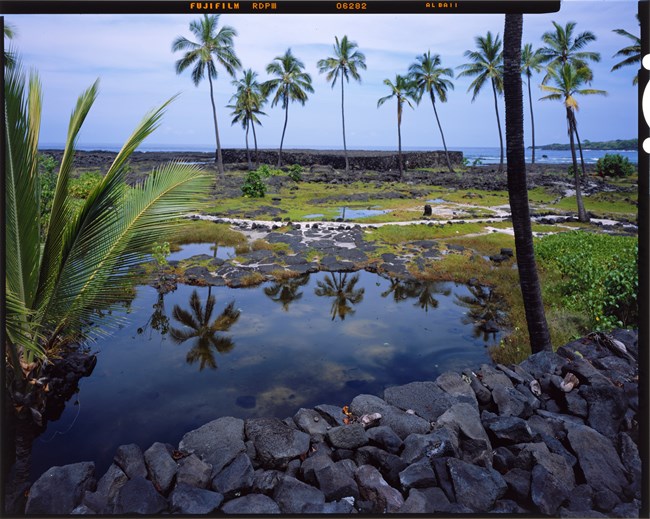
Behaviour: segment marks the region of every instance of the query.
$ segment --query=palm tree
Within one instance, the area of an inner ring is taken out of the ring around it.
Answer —
[[[523,16],[519,14],[506,14],[504,30],[504,90],[506,118],[507,166],[508,191],[515,237],[515,245],[520,287],[522,294],[532,354],[542,351],[553,351],[544,310],[539,279],[535,260],[527,185],[523,125],[523,105],[521,69],[521,50],[523,23]]]
[[[541,89],[552,93],[540,99],[545,100],[558,100],[563,101],[566,111],[567,123],[574,171],[576,195],[578,207],[578,217],[581,222],[588,222],[589,220],[583,205],[573,136],[577,125],[575,114],[579,107],[575,95],[608,95],[605,91],[593,89],[582,89],[583,85],[591,80],[592,76],[589,70],[584,67],[578,69],[569,63],[565,63],[561,68],[550,70],[550,76],[556,86],[541,85]]]
[[[288,311],[290,304],[302,298],[303,293],[298,291],[300,287],[301,287],[308,283],[309,279],[309,275],[304,275],[298,277],[276,282],[270,286],[264,288],[264,293],[273,301],[281,303],[283,311]]]
[[[640,38],[622,29],[614,29],[613,32],[632,40],[633,44],[618,51],[613,57],[625,57],[627,58],[612,67],[611,71],[618,70],[624,66],[636,64],[641,62],[641,42]],[[633,79],[633,85],[638,85],[638,72]],[[639,23],[639,16],[637,12],[636,17]]]
[[[10,68],[14,67],[16,63],[16,59],[14,53],[10,51],[5,50],[4,55],[4,63],[5,67]],[[9,24],[5,23],[4,28],[3,26],[4,37],[9,40],[13,39],[15,36],[15,30],[13,26]],[[6,50],[8,46],[7,42],[5,42],[5,48]]]
[[[387,297],[392,294],[393,299],[396,303],[404,301],[408,299],[417,299],[417,302],[413,305],[418,306],[427,312],[429,308],[437,308],[439,304],[438,300],[434,296],[435,294],[450,295],[450,290],[446,289],[442,283],[434,281],[399,280],[390,279],[390,287],[381,294],[382,297]]]
[[[357,43],[349,41],[345,34],[339,43],[338,37],[335,38],[334,52],[335,56],[324,59],[318,61],[317,65],[321,74],[327,72],[326,81],[332,81],[332,87],[333,89],[339,76],[341,76],[341,104],[342,122],[343,140],[345,160],[345,171],[349,172],[349,161],[347,151],[345,132],[344,101],[344,78],[347,83],[350,76],[354,79],[360,82],[361,78],[357,68],[366,69],[365,55],[357,50]]]
[[[521,52],[521,73],[525,74],[527,78],[527,82],[531,120],[532,150],[532,164],[535,164],[535,132],[531,87],[532,72],[541,72],[543,57],[542,50],[540,49],[533,50],[531,42],[524,45],[524,46]]]
[[[253,72],[251,68],[244,72],[242,79],[231,82],[236,88],[236,92],[231,99],[232,104],[227,107],[233,109],[232,115],[233,117],[232,124],[239,122],[245,130],[246,134],[246,150],[249,170],[252,166],[248,142],[248,136],[249,128],[252,127],[255,147],[256,162],[259,166],[259,159],[256,135],[255,130],[255,124],[262,125],[257,116],[266,114],[260,110],[266,100],[261,90],[261,86],[257,81],[257,73]]]
[[[498,171],[502,173],[504,160],[503,139],[497,101],[497,95],[502,93],[503,89],[503,57],[500,38],[498,34],[494,38],[489,30],[486,37],[479,36],[475,38],[478,51],[465,51],[464,56],[470,59],[471,63],[464,64],[458,67],[463,70],[458,76],[476,77],[469,86],[468,91],[473,90],[472,102],[475,100],[478,94],[489,78],[492,88],[498,129],[500,142],[500,162]]]
[[[226,353],[232,350],[235,345],[230,337],[219,336],[215,333],[227,331],[236,323],[240,315],[240,311],[234,309],[234,301],[228,304],[219,316],[211,322],[216,300],[211,293],[211,287],[209,287],[208,296],[204,309],[196,289],[192,292],[189,303],[191,312],[183,309],[178,305],[174,305],[173,312],[174,319],[184,325],[184,329],[172,327],[170,331],[170,336],[175,343],[181,344],[190,339],[195,339],[193,346],[187,353],[186,359],[189,365],[200,360],[200,372],[207,364],[212,370],[217,368],[212,348],[221,353]]]
[[[447,76],[453,79],[453,72],[451,68],[441,68],[441,57],[437,54],[431,56],[430,49],[425,53],[416,57],[417,62],[410,65],[409,70],[409,78],[414,84],[417,94],[418,105],[425,91],[429,93],[432,105],[442,140],[448,167],[450,172],[454,172],[452,167],[447,149],[443,131],[438,115],[435,102],[436,98],[436,92],[441,102],[447,102],[447,89],[454,89],[453,83],[448,79],[442,76]]]
[[[290,101],[298,101],[304,106],[308,98],[307,93],[313,93],[314,91],[311,85],[312,81],[311,77],[308,73],[303,72],[304,64],[291,53],[290,47],[284,55],[276,57],[266,68],[267,73],[277,76],[277,79],[271,79],[262,84],[262,92],[266,97],[275,91],[275,95],[270,106],[273,107],[281,102],[282,107],[285,111],[285,119],[280,146],[278,160],[278,168],[282,163],[282,150],[288,119],[288,110]]]
[[[353,315],[356,311],[349,305],[355,305],[360,303],[363,299],[365,288],[356,289],[355,287],[360,275],[356,274],[348,280],[347,274],[339,272],[337,273],[331,273],[322,281],[318,281],[315,293],[318,296],[334,298],[331,309],[332,320],[339,316],[342,321],[347,314]]]
[[[547,66],[547,73],[543,79],[542,83],[546,84],[551,77],[550,70],[560,67],[566,63],[574,65],[576,69],[584,68],[588,69],[587,78],[588,83],[592,80],[592,72],[588,66],[587,61],[599,62],[601,58],[599,53],[595,52],[580,51],[589,43],[596,40],[596,36],[591,31],[586,31],[578,35],[574,39],[573,34],[577,22],[569,22],[563,27],[556,22],[552,22],[556,30],[545,32],[542,36],[542,40],[547,46],[541,48],[541,53],[543,57],[543,61]]]
[[[398,139],[398,163],[401,181],[403,174],[403,167],[401,143],[401,125],[403,106],[405,101],[412,109],[413,106],[409,99],[416,101],[417,94],[413,84],[407,76],[402,76],[397,74],[394,83],[389,79],[384,79],[384,84],[390,88],[391,94],[387,96],[380,98],[377,103],[378,108],[391,98],[395,97],[397,102],[397,117]]]
[[[229,26],[224,26],[217,31],[219,15],[209,15],[205,14],[201,20],[196,20],[190,23],[190,31],[198,39],[198,43],[189,40],[181,35],[172,43],[172,51],[186,51],[183,57],[177,61],[175,65],[177,74],[181,74],[184,70],[193,65],[191,76],[196,87],[207,73],[209,82],[216,141],[216,154],[215,158],[220,176],[224,176],[224,169],[218,128],[216,107],[214,99],[213,82],[218,76],[215,60],[225,69],[227,73],[234,77],[235,71],[241,68],[241,64],[234,51],[233,44],[233,39],[237,34],[236,30]]]
[[[110,308],[118,301],[129,281],[129,268],[142,261],[143,255],[151,251],[153,243],[169,232],[180,216],[204,206],[198,202],[210,188],[210,178],[194,166],[173,163],[161,166],[138,185],[129,189],[125,182],[129,156],[158,126],[168,102],[146,116],[129,138],[101,181],[78,208],[70,202],[69,187],[77,135],[97,95],[98,83],[94,84],[80,96],[70,119],[67,139],[56,182],[49,223],[43,243],[40,236],[41,220],[39,205],[38,145],[42,95],[39,79],[33,74],[28,84],[18,63],[14,68],[6,71],[5,92],[5,140],[7,147],[5,158],[6,297],[5,344],[9,371],[5,380],[7,392],[14,403],[17,420],[16,449],[23,454],[30,451],[24,443],[33,419],[39,423],[42,409],[35,405],[24,405],[30,394],[38,401],[36,381],[44,361],[61,345],[87,337],[91,332],[86,325],[98,310]],[[28,461],[18,456],[17,480],[27,476]]]

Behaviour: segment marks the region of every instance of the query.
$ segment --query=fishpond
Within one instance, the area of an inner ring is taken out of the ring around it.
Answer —
[[[183,434],[221,416],[249,417],[270,416],[281,418],[293,416],[300,407],[311,407],[325,403],[344,406],[360,392],[381,396],[385,387],[421,380],[432,380],[444,371],[478,367],[489,360],[487,346],[499,343],[500,333],[485,334],[476,321],[490,303],[487,289],[446,282],[396,281],[363,271],[356,273],[318,273],[278,282],[268,282],[252,288],[198,287],[183,285],[163,296],[150,286],[138,286],[136,296],[127,306],[112,313],[120,319],[110,336],[100,338],[90,346],[99,356],[92,376],[80,380],[80,391],[67,404],[63,416],[34,441],[32,455],[32,478],[36,478],[50,466],[93,460],[100,475],[106,471],[119,444],[136,443],[145,451],[155,440],[177,445]],[[108,330],[106,323],[100,320],[97,324]]]

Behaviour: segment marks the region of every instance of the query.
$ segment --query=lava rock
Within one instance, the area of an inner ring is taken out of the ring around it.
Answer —
[[[167,500],[156,491],[152,482],[141,476],[136,476],[128,481],[119,491],[113,513],[118,514],[158,514],[167,509],[168,505]]]
[[[325,495],[326,501],[335,501],[347,497],[359,498],[359,491],[356,483],[344,466],[337,463],[321,467],[315,471],[315,476],[319,487]]]
[[[336,448],[353,449],[360,447],[368,443],[368,439],[364,427],[360,424],[356,423],[354,424],[341,426],[333,428],[327,432],[327,437],[331,445]]]
[[[512,416],[500,416],[494,421],[487,424],[486,428],[493,436],[498,441],[508,443],[525,443],[533,441],[533,434],[525,420]]]
[[[285,514],[296,514],[305,513],[307,509],[314,505],[324,504],[325,500],[325,494],[320,490],[289,476],[285,476],[276,488],[273,497],[274,501],[278,504],[281,512]]]
[[[435,384],[444,391],[459,402],[469,403],[478,409],[478,403],[476,395],[469,384],[457,373],[452,372],[445,372],[436,378]]]
[[[147,475],[147,471],[143,454],[139,446],[134,444],[125,445],[119,446],[114,457],[114,461],[123,471],[127,476],[131,479],[137,476],[146,477]]]
[[[447,456],[458,456],[458,439],[456,434],[445,426],[431,433],[425,435],[419,434],[410,434],[404,441],[404,447],[401,454],[401,458],[407,463],[412,463],[424,457],[431,459]]]
[[[325,435],[329,429],[329,425],[325,419],[316,410],[302,408],[294,415],[293,420],[299,429],[311,435],[318,434]]]
[[[332,426],[338,426],[345,425],[344,420],[347,416],[343,413],[342,408],[332,405],[326,404],[322,404],[315,407],[315,410]]]
[[[373,395],[359,395],[353,399],[350,405],[351,412],[357,416],[379,412],[382,416],[379,424],[391,427],[398,436],[403,439],[412,433],[418,433],[423,434],[428,432],[431,427],[429,421],[415,415],[407,413],[400,409]]]
[[[612,438],[617,435],[627,407],[627,403],[624,393],[621,389],[614,386],[601,384],[597,386],[581,386],[578,393],[586,400],[589,409],[587,421],[588,425],[605,436]]]
[[[405,491],[411,488],[423,488],[435,486],[438,483],[434,472],[428,459],[426,458],[410,465],[399,473],[399,480],[402,487]]]
[[[173,459],[165,445],[159,442],[155,442],[151,447],[144,452],[144,456],[145,462],[148,468],[149,476],[154,485],[165,495],[170,488],[176,474],[178,467],[177,463]]]
[[[465,506],[476,512],[486,512],[491,509],[496,501],[504,495],[507,489],[507,483],[497,471],[491,468],[484,468],[456,459],[448,459],[447,464],[452,482],[457,503]]]
[[[359,466],[368,464],[378,468],[382,475],[391,486],[400,487],[399,473],[407,467],[407,464],[399,457],[376,447],[367,446],[357,449],[355,456],[355,461]]]
[[[244,492],[250,489],[253,483],[254,470],[250,460],[246,453],[239,453],[236,458],[212,479],[212,489],[217,492],[223,495],[224,499],[230,499],[234,497],[238,497],[240,493]]]
[[[284,469],[291,460],[307,453],[310,445],[310,437],[307,433],[290,428],[278,419],[266,418],[247,419],[245,427],[246,436],[254,442],[258,457],[266,468]]]
[[[219,507],[223,501],[224,497],[219,493],[181,483],[176,485],[169,498],[171,511],[172,513],[187,514],[209,514],[215,512]]]
[[[384,479],[379,471],[374,467],[370,465],[361,465],[357,470],[355,474],[355,478],[358,484],[361,499],[373,502],[373,513],[389,513],[398,512],[405,502],[399,491],[389,485]]]
[[[439,487],[421,489],[417,488],[412,488],[409,492],[408,497],[400,510],[400,514],[430,514],[438,512],[447,512],[451,511],[451,505],[445,494]]]
[[[96,492],[85,491],[83,499],[83,504],[89,507],[96,513],[108,513],[113,510],[114,504],[119,490],[128,480],[127,476],[117,465],[113,463],[97,483]]]
[[[366,433],[371,445],[377,446],[393,454],[397,454],[404,443],[391,428],[387,426],[379,426],[368,429]]]
[[[246,515],[269,514],[280,514],[281,511],[277,503],[267,496],[262,494],[250,494],[245,496],[234,499],[225,503],[221,510],[226,514],[239,514]]]
[[[61,515],[70,514],[80,503],[85,491],[95,490],[96,484],[94,477],[95,465],[91,462],[82,462],[58,467],[52,467],[39,477],[30,488],[25,509],[25,515],[48,515],[52,514]]]
[[[551,473],[541,465],[536,465],[532,470],[531,493],[531,499],[541,512],[547,515],[555,515],[559,507],[569,495],[569,490]]]
[[[531,472],[529,471],[518,468],[514,468],[503,475],[504,478],[513,496],[520,502],[525,502],[528,498],[530,493],[531,479]]]
[[[196,454],[191,454],[180,461],[176,476],[176,480],[177,484],[185,484],[199,488],[206,488],[211,481],[212,465],[201,460],[199,458]]]
[[[413,382],[405,385],[389,387],[384,392],[384,400],[389,404],[404,410],[412,409],[419,416],[429,421],[435,421],[441,415],[452,405],[459,402],[459,399],[453,397],[449,394],[445,392],[434,382]]]
[[[199,428],[185,434],[179,444],[179,450],[188,453],[194,453],[205,462],[212,464],[214,474],[219,472],[241,452],[245,451],[244,436],[244,421],[240,419],[231,417],[222,417],[206,424]]]

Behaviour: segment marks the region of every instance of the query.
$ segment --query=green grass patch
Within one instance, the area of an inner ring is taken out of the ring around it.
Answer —
[[[437,225],[431,226],[418,224],[416,225],[386,225],[370,231],[367,231],[364,237],[369,241],[383,242],[387,244],[399,244],[410,241],[432,239],[438,239],[467,234],[480,233],[485,231],[485,226],[493,224],[475,223],[464,223],[462,224],[453,224]]]
[[[181,245],[191,243],[215,243],[225,246],[236,246],[247,242],[246,236],[239,232],[233,230],[226,224],[216,223],[206,220],[183,220],[169,239],[170,245]]]
[[[636,193],[597,193],[588,197],[582,197],[586,210],[598,216],[603,217],[613,216],[618,217],[622,216],[633,217],[637,214],[636,197]],[[552,205],[552,207],[573,212],[577,212],[577,204],[575,196],[564,198],[557,203]]]

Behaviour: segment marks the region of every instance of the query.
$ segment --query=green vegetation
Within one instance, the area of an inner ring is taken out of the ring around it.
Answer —
[[[304,171],[303,167],[298,164],[294,164],[288,167],[288,175],[292,180],[296,182],[300,182],[302,179],[302,175]]]
[[[606,141],[590,141],[586,139],[582,143],[584,148],[598,150],[636,150],[638,147],[638,141],[637,137],[632,139],[621,139]],[[570,144],[563,144],[556,143],[536,147],[537,149],[548,150],[560,150],[564,151],[570,149]]]
[[[621,177],[631,176],[635,171],[634,166],[629,162],[628,158],[618,154],[607,154],[598,160],[596,166],[597,172],[600,176]]]
[[[228,224],[215,223],[207,220],[183,220],[178,226],[176,230],[170,237],[169,241],[173,251],[176,246],[192,243],[213,243],[225,246],[235,246],[246,242],[245,234],[232,230]]]
[[[612,67],[611,71],[617,70],[625,66],[640,64],[641,62],[641,41],[640,37],[634,35],[623,29],[615,29],[612,31],[633,41],[633,44],[618,51],[613,57],[626,57],[622,61],[616,64]],[[633,85],[638,85],[638,72],[633,79]],[[637,22],[640,22],[638,12],[636,15]],[[626,148],[629,149],[636,149],[636,145],[634,148]]]
[[[253,198],[264,198],[266,191],[266,186],[258,169],[247,173],[244,183],[241,188],[244,197]]]
[[[569,309],[586,314],[590,320],[589,326],[596,330],[608,330],[615,327],[636,325],[638,321],[637,299],[638,281],[637,263],[638,253],[637,238],[614,236],[576,231],[542,238],[537,242],[536,250],[543,268],[555,268],[563,275],[558,287],[561,303]]]

